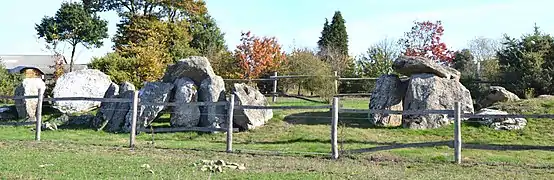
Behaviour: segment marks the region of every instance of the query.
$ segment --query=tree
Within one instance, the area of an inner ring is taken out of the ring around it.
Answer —
[[[144,81],[157,81],[162,77],[168,64],[172,63],[175,57],[179,57],[181,52],[177,51],[184,48],[175,48],[180,45],[176,39],[184,39],[180,36],[186,36],[186,31],[180,30],[176,31],[171,28],[187,27],[185,26],[178,26],[178,24],[160,21],[154,16],[133,16],[124,28],[120,29],[125,31],[125,33],[118,33],[116,37],[116,51],[107,55],[102,58],[96,58],[91,64],[91,68],[98,69],[111,76],[114,81],[120,83],[124,81],[132,82],[135,86],[140,87]],[[185,42],[184,46],[189,45]],[[130,36],[121,35],[126,34]]]
[[[317,43],[319,48],[322,49],[328,45],[330,44],[330,33],[329,31],[330,27],[329,22],[327,18],[325,18],[325,22],[323,26],[323,31],[322,29],[321,35]]]
[[[503,76],[502,78],[505,87],[509,90],[521,96],[524,96],[526,90],[530,90],[540,94],[549,94],[554,93],[552,80],[554,76],[554,60],[551,56],[552,52],[552,48],[554,41],[550,35],[541,33],[536,25],[533,33],[524,35],[519,39],[512,38],[506,35],[504,36],[503,47],[497,54],[500,70]]]
[[[430,21],[425,21],[421,22],[414,22],[414,25],[409,32],[406,32],[404,38],[399,40],[399,44],[404,47],[403,54],[409,56],[421,56],[430,58],[436,61],[446,63],[450,63],[453,57],[453,52],[447,48],[445,43],[441,42],[441,36],[443,35],[444,31],[441,21],[437,21],[434,23]]]
[[[340,11],[335,11],[335,12],[332,18],[331,24],[329,24],[327,18],[323,28],[322,35],[318,43],[320,50],[323,49],[334,48],[339,53],[343,55],[348,55],[348,35],[346,29],[345,22]]]
[[[354,64],[348,53],[348,35],[346,29],[345,22],[340,11],[335,11],[330,25],[327,19],[326,19],[321,36],[318,42],[319,54],[325,62],[331,65],[334,71],[336,71],[341,75],[348,71],[353,71]]]
[[[495,58],[497,51],[501,50],[501,46],[500,42],[494,39],[482,37],[477,37],[474,39],[470,40],[468,44],[469,46],[469,50],[470,50],[477,61],[482,61],[490,59]]]
[[[118,25],[118,30],[114,39],[115,44],[114,49],[119,49],[131,42],[135,43],[146,38],[142,31],[147,31],[146,27],[140,24],[148,24],[143,21],[160,21],[168,24],[167,27],[169,32],[163,41],[168,44],[169,51],[174,60],[181,59],[193,55],[198,55],[198,51],[191,47],[190,43],[193,40],[192,33],[198,33],[202,30],[196,31],[190,30],[195,27],[201,29],[197,27],[203,26],[213,29],[212,24],[206,20],[202,19],[207,17],[207,10],[205,2],[201,0],[159,0],[155,1],[151,0],[115,0],[111,1],[99,0],[84,0],[86,7],[94,11],[114,11],[118,13],[122,20]],[[136,31],[129,31],[128,29],[131,24],[137,26]],[[216,39],[208,39],[209,42],[218,43]],[[141,21],[135,23],[132,21]]]
[[[250,79],[259,77],[260,75],[276,71],[285,63],[286,59],[286,54],[283,52],[281,52],[281,45],[279,45],[275,37],[260,37],[252,36],[250,32],[241,34],[241,44],[237,45],[235,52],[235,56],[242,71],[242,78]]]
[[[210,62],[215,73],[226,79],[238,79],[242,77],[242,70],[236,58],[234,57],[233,52],[225,50],[218,53],[212,54],[209,58]]]
[[[454,54],[454,57],[452,61],[453,65],[454,68],[461,72],[462,75],[475,73],[475,69],[474,58],[473,54],[471,53],[469,49],[464,49],[460,51],[456,51]]]
[[[74,57],[77,45],[82,44],[85,48],[89,49],[93,47],[98,48],[104,45],[103,44],[102,39],[108,38],[107,29],[107,21],[101,19],[95,14],[85,9],[83,5],[79,3],[63,3],[53,18],[47,16],[42,19],[40,24],[35,24],[35,29],[39,37],[45,39],[47,43],[56,45],[60,41],[69,43],[72,47],[69,72],[73,71]]]
[[[482,78],[481,77],[482,68],[482,62],[490,60],[494,58],[495,58],[497,52],[500,50],[501,46],[500,42],[496,40],[490,38],[480,37],[476,37],[476,38],[470,41],[469,40],[468,46],[469,44],[469,50],[471,51],[475,58],[477,66],[476,73],[478,79]]]
[[[206,56],[210,56],[218,53],[227,49],[225,45],[224,32],[223,34],[214,19],[210,15],[206,13],[201,15],[192,16],[188,21],[189,25],[189,33],[192,37],[190,44],[191,47],[197,49],[201,55]]]
[[[400,49],[397,44],[393,41],[386,38],[368,48],[365,54],[363,54],[357,59],[357,63],[359,67],[360,75],[367,77],[378,77],[385,74],[389,74],[393,73],[392,65],[394,61],[400,54]]]
[[[123,18],[127,17],[131,17],[134,15],[141,15],[148,16],[152,15],[157,17],[166,19],[169,21],[173,21],[179,19],[183,19],[191,15],[205,13],[207,9],[203,0],[83,0],[83,3],[88,10],[96,12],[113,11],[117,12],[119,16]]]
[[[88,66],[92,69],[97,69],[101,71],[110,76],[111,80],[116,83],[119,84],[123,82],[130,82],[134,84],[139,89],[142,85],[142,81],[138,75],[137,70],[137,61],[134,57],[132,58],[122,57],[119,53],[115,52],[110,52],[106,56],[98,58],[94,58]]]
[[[328,77],[331,73],[331,67],[327,64],[319,59],[316,53],[310,49],[302,48],[295,48],[287,57],[287,64],[285,69],[284,67],[282,73],[297,75],[311,75],[314,77],[283,80],[278,81],[283,85],[289,86],[296,86],[298,95],[300,95],[302,89],[312,92],[324,98],[329,100],[334,94],[334,88],[333,79]]]

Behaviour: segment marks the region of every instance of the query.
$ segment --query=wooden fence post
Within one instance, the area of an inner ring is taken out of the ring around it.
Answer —
[[[454,151],[455,161],[458,164],[462,163],[461,162],[461,150],[462,146],[461,129],[461,103],[459,102],[455,102],[454,119],[455,124],[454,131],[454,145],[455,153]]]
[[[339,79],[338,74],[338,72],[336,71],[334,71],[334,83],[335,93],[336,95],[339,94],[338,83],[338,77]]]
[[[232,145],[233,127],[233,118],[234,108],[235,102],[234,104],[235,96],[234,92],[233,92],[230,97],[229,103],[227,125],[226,147],[226,152],[231,154],[232,150]]]
[[[273,91],[272,102],[275,103],[277,98],[277,87],[278,77],[277,79],[278,73],[276,72],[274,72],[273,83]]]
[[[35,114],[36,126],[36,132],[35,139],[36,141],[40,141],[41,137],[42,119],[42,108],[43,100],[44,98],[43,93],[45,90],[41,88],[38,89],[38,94],[37,105]]]
[[[138,112],[138,91],[135,90],[133,95],[132,104],[132,120],[131,124],[130,141],[130,148],[133,149],[135,148],[136,132],[137,129],[136,128]]]
[[[338,153],[337,136],[338,117],[339,100],[338,97],[334,97],[333,99],[332,106],[332,117],[331,134],[332,152],[332,159],[337,159],[339,155]]]

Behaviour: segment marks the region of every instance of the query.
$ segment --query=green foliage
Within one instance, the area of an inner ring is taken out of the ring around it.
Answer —
[[[19,74],[10,74],[1,61],[0,62],[0,95],[3,95],[10,96],[14,95],[15,89],[21,82],[23,77]],[[10,100],[0,99],[0,103],[10,103],[14,101]]]
[[[86,8],[91,11],[96,12],[113,11],[117,12],[120,17],[128,17],[136,15],[143,15],[148,16],[152,15],[161,18],[167,19],[170,21],[186,19],[190,15],[200,14],[206,12],[205,2],[202,0],[181,0],[177,1],[173,0],[82,0]]]
[[[481,74],[480,78],[485,81],[495,82],[499,82],[501,79],[500,67],[499,64],[498,59],[494,58],[490,59],[489,59],[481,61]]]
[[[176,21],[172,22],[163,22],[167,27],[165,38],[160,36],[160,39],[166,39],[167,41],[165,45],[168,49],[171,58],[175,61],[194,55],[198,55],[198,51],[190,46],[189,43],[192,39],[191,35],[187,31],[189,24],[185,21]]]
[[[373,45],[367,49],[367,51],[356,59],[357,71],[357,77],[368,77],[377,78],[382,75],[389,74],[395,74],[392,67],[394,60],[399,56],[400,50],[399,46],[391,39],[384,39],[379,42]],[[375,81],[371,80],[361,80],[357,81],[349,81],[357,86],[350,87],[346,90],[341,90],[341,92],[361,92],[366,93],[372,91],[374,87]]]
[[[392,67],[394,60],[397,56],[385,51],[387,50],[378,46],[373,46],[367,49],[366,54],[363,54],[358,58],[357,63],[360,69],[360,74],[364,77],[379,77],[386,74],[391,74],[394,72]]]
[[[40,24],[35,24],[35,29],[39,38],[44,38],[46,42],[55,46],[57,44],[61,41],[69,43],[72,47],[70,71],[71,71],[74,63],[74,57],[76,46],[81,43],[85,48],[89,49],[94,47],[97,48],[104,46],[102,40],[108,37],[107,21],[103,20],[97,15],[89,11],[80,3],[70,3],[64,2],[56,13],[54,17],[49,17],[47,16],[42,19]]]
[[[527,89],[526,88],[524,92],[524,96],[526,99],[530,99],[535,97],[535,90],[532,88],[528,88]]]
[[[301,89],[309,91],[313,93],[322,97],[327,100],[330,100],[334,94],[334,82],[333,78],[328,77],[332,75],[331,68],[329,65],[321,61],[315,53],[314,51],[307,49],[295,49],[292,53],[287,56],[288,63],[286,67],[282,68],[283,70],[279,73],[294,75],[310,75],[315,77],[304,78],[290,79],[284,79],[279,81],[279,84],[285,86],[285,91],[290,88],[297,88],[299,94]]]
[[[327,19],[325,23],[318,42],[317,41],[319,50],[318,54],[322,60],[326,62],[332,67],[333,71],[337,71],[339,75],[343,77],[352,76],[354,73],[354,64],[353,59],[349,57],[348,50],[348,35],[346,29],[345,22],[340,11],[335,11],[330,25]]]
[[[111,77],[112,81],[118,84],[127,81],[132,83],[138,88],[142,86],[142,82],[140,78],[137,73],[137,60],[134,58],[130,58],[122,57],[119,53],[113,52],[114,53],[109,53],[105,56],[100,58],[94,58],[89,65],[89,68],[93,69],[97,69],[105,73]]]
[[[221,51],[216,53],[212,51],[207,56],[213,69],[216,74],[223,77],[223,78],[230,79],[239,79],[241,76],[241,69],[237,60],[234,56],[232,52],[228,51]]]
[[[456,51],[454,54],[454,58],[452,59],[454,68],[461,72],[463,74],[474,74],[476,71],[476,67],[474,63],[474,57],[471,52],[468,49],[464,49],[460,51]]]
[[[531,34],[524,35],[519,39],[510,38],[506,35],[503,43],[504,47],[498,53],[498,60],[502,74],[503,85],[509,90],[515,93],[521,97],[525,95],[525,90],[529,88],[534,89],[535,94],[549,94],[553,93],[552,87],[554,87],[552,82],[554,75],[554,60],[550,55],[552,52],[552,48],[554,41],[550,35],[541,33],[537,27],[535,27],[535,31]]]
[[[114,43],[114,48],[120,51],[131,44],[140,45],[147,41],[154,40],[164,48],[171,56],[173,60],[178,60],[193,55],[197,55],[197,52],[188,45],[192,38],[187,32],[188,24],[186,21],[179,21],[171,22],[163,21],[157,17],[152,15],[145,16],[140,15],[136,15],[121,19],[123,20],[117,25],[118,29],[113,39]]]
[[[345,22],[340,11],[335,11],[335,12],[332,18],[331,24],[329,24],[327,18],[324,25],[318,45],[320,49],[324,49],[332,47],[337,49],[338,53],[345,55],[348,55],[348,35],[346,29]]]
[[[200,55],[204,56],[208,56],[215,53],[218,53],[227,49],[225,45],[224,32],[223,34],[214,19],[208,14],[203,14],[201,15],[193,16],[188,20],[189,26],[188,30],[190,35],[193,37],[190,43],[190,46],[198,51]]]
[[[160,79],[163,75],[168,64],[180,59],[197,54],[195,50],[189,47],[188,42],[192,39],[187,31],[188,25],[187,21],[177,21],[171,22],[163,21],[152,15],[146,16],[136,15],[123,20],[119,25],[119,29],[114,39],[116,52],[108,55],[104,58],[95,59],[90,67],[98,69],[109,75],[117,82],[126,81],[132,82],[135,86],[140,87],[143,81],[155,81]],[[115,62],[109,62],[112,58]],[[115,67],[107,67],[111,65]]]

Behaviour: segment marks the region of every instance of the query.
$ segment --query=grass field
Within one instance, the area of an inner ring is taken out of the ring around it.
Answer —
[[[141,134],[137,136],[138,148],[133,151],[128,150],[128,134],[114,134],[83,129],[71,129],[43,132],[42,137],[43,141],[39,143],[33,142],[34,134],[31,126],[24,127],[0,126],[0,178],[7,179],[210,179],[425,179],[554,179],[554,133],[551,119],[529,119],[526,129],[518,131],[497,131],[467,123],[463,124],[462,135],[464,143],[468,143],[468,148],[463,149],[463,165],[452,164],[453,149],[445,145],[437,146],[396,148],[400,146],[409,146],[414,143],[452,141],[453,126],[430,130],[412,130],[397,128],[374,128],[368,124],[364,114],[340,114],[339,141],[344,151],[368,148],[373,152],[343,154],[339,160],[329,160],[330,144],[330,113],[326,110],[274,110],[275,117],[263,127],[252,131],[234,134],[234,154],[225,153],[225,133],[214,134],[190,133]],[[554,100],[533,99],[516,103],[500,104],[501,108],[512,112],[535,113],[554,113]],[[192,164],[202,160],[221,160],[246,164],[246,170],[224,169],[224,173],[213,173],[202,171]],[[344,108],[367,109],[368,99],[357,99],[352,98],[341,100]],[[280,98],[276,105],[322,105],[293,99]]]

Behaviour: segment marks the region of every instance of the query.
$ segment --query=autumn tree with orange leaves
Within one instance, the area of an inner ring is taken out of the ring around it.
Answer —
[[[281,45],[279,45],[275,37],[261,37],[253,36],[251,32],[241,33],[241,44],[237,45],[235,52],[235,57],[240,68],[242,72],[241,74],[241,78],[248,79],[252,79],[257,78],[264,74],[277,71],[280,67],[286,63],[286,54],[281,51]]]
[[[421,22],[414,22],[414,26],[412,27],[411,31],[405,33],[405,37],[399,40],[399,44],[404,47],[403,54],[407,56],[421,56],[426,57],[439,62],[451,63],[454,55],[454,52],[450,50],[446,47],[446,44],[441,41],[441,38],[444,33],[444,29],[440,21],[433,22],[429,21],[425,21]]]

